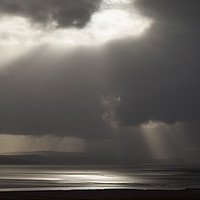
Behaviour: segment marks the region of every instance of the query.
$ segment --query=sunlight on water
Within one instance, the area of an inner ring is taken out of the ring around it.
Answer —
[[[80,167],[75,166],[71,167],[63,166],[0,166],[0,191],[33,190],[67,190],[108,189],[165,189],[196,188],[200,188],[200,170],[197,168],[193,169],[187,168],[175,168],[171,166],[150,166],[143,165],[139,166],[119,167],[118,166],[106,167],[92,167],[88,166]]]

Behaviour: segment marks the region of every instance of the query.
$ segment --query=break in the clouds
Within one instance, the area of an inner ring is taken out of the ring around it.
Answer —
[[[3,1],[1,4],[16,5],[16,9],[20,7],[19,11],[8,12],[7,6],[2,5],[1,9],[3,10],[0,20],[1,25],[0,28],[0,41],[2,45],[40,45],[46,43],[55,45],[74,46],[86,45],[87,46],[94,46],[107,43],[113,40],[122,39],[128,37],[134,37],[139,36],[152,25],[152,20],[141,15],[133,5],[132,1],[128,0],[116,0],[88,1],[80,0],[82,1],[60,1],[52,0],[54,1],[10,1]],[[81,14],[80,10],[84,10],[89,16],[86,21],[85,16]],[[57,13],[57,7],[65,11]],[[95,7],[94,5],[99,8],[93,9],[94,12],[91,12],[91,7]],[[44,17],[43,18],[37,17],[37,12]],[[35,5],[39,7],[35,14]],[[84,26],[78,27],[81,25],[84,21]],[[67,24],[64,26],[60,21]],[[59,19],[55,14],[56,12],[59,17]],[[45,2],[46,2],[47,6],[45,6]],[[51,18],[48,20],[45,18]]]

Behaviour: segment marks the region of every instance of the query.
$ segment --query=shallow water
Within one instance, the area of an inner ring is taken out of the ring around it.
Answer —
[[[196,167],[184,167],[161,165],[157,166],[153,165],[121,166],[71,166],[21,166],[4,166],[0,166],[0,191],[37,190],[68,190],[109,189],[172,189],[195,188],[200,188],[200,168]]]

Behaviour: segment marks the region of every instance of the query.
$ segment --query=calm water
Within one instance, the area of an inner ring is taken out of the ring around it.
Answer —
[[[131,166],[127,167],[117,166],[102,167],[92,166],[94,167],[88,166],[81,167],[75,166],[8,166],[0,166],[0,191],[23,190],[53,190],[94,189],[169,189],[196,188],[200,188],[200,168],[188,167],[161,166],[143,165],[139,166]]]

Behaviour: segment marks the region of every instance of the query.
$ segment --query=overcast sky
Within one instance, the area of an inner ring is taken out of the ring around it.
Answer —
[[[188,162],[200,162],[198,156],[200,152],[200,55],[200,27],[199,23],[200,15],[199,8],[200,4],[199,0],[71,0],[0,0],[0,152],[39,151],[43,150],[77,152],[90,152],[118,157],[122,160],[147,159],[151,158],[162,159],[182,159]]]

